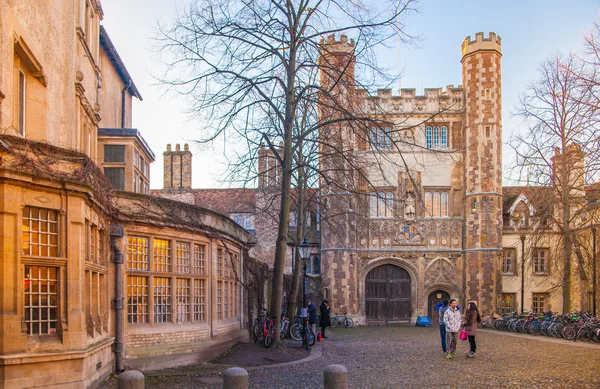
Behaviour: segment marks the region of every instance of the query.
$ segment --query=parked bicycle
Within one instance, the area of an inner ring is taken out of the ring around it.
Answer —
[[[303,326],[302,331],[302,340],[303,344],[307,350],[315,344],[316,338],[315,334],[314,333],[310,327],[308,323],[310,318],[306,317],[302,319]]]
[[[343,326],[347,328],[349,328],[353,326],[353,321],[351,318],[347,317],[347,312],[343,313],[345,314],[332,314],[330,319],[331,321],[331,327],[334,328]]]
[[[298,341],[302,340],[302,329],[303,327],[302,318],[300,315],[296,315],[294,324],[290,327],[290,335],[294,340]]]

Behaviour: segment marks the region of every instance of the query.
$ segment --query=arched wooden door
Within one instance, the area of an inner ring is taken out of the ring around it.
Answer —
[[[432,325],[433,327],[439,323],[439,312],[435,309],[436,305],[440,303],[444,300],[449,300],[450,297],[448,293],[442,290],[437,290],[429,294],[428,301],[428,315],[430,316]]]
[[[409,273],[403,268],[391,264],[387,264],[372,269],[367,275],[365,281],[365,301],[366,315],[368,324],[379,325],[386,325],[410,321],[412,308],[411,299],[411,281]]]

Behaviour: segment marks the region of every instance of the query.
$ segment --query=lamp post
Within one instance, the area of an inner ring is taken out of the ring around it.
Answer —
[[[525,277],[524,273],[525,267],[525,250],[524,252],[525,244],[525,235],[521,235],[520,237],[521,243],[521,313],[525,312],[524,311],[524,281]]]
[[[592,227],[593,247],[593,316],[596,317],[597,309],[596,300],[597,302],[597,258],[596,235],[596,227]]]
[[[306,293],[307,273],[306,274],[307,267],[307,263],[309,258],[311,247],[307,242],[305,237],[302,242],[298,247],[303,266],[303,299],[302,308],[304,308],[306,301]]]

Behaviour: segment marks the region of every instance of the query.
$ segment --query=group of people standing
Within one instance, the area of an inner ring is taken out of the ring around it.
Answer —
[[[317,335],[316,328],[317,323],[319,323],[321,330],[322,338],[327,339],[327,337],[325,334],[326,328],[331,326],[330,315],[330,308],[328,299],[324,299],[322,303],[319,308],[320,314],[320,321],[319,321],[316,307],[309,298],[306,302],[307,303],[309,323],[314,334]]]
[[[443,353],[446,359],[450,359],[455,357],[456,347],[458,334],[463,328],[466,332],[470,346],[470,351],[466,356],[473,359],[476,355],[476,343],[475,339],[477,328],[477,324],[481,322],[481,317],[475,302],[469,302],[465,314],[464,323],[462,316],[455,299],[448,300],[444,300],[442,305],[439,311],[440,333]]]

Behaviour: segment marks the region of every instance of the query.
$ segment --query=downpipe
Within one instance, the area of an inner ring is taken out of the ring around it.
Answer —
[[[120,373],[124,371],[123,364],[123,330],[124,326],[123,319],[124,300],[123,295],[123,282],[122,278],[123,272],[123,253],[117,244],[117,240],[124,236],[124,230],[122,225],[110,224],[110,242],[113,254],[112,261],[115,266],[115,297],[112,302],[112,307],[115,311],[115,340],[113,346],[113,351],[115,355],[115,372]]]

